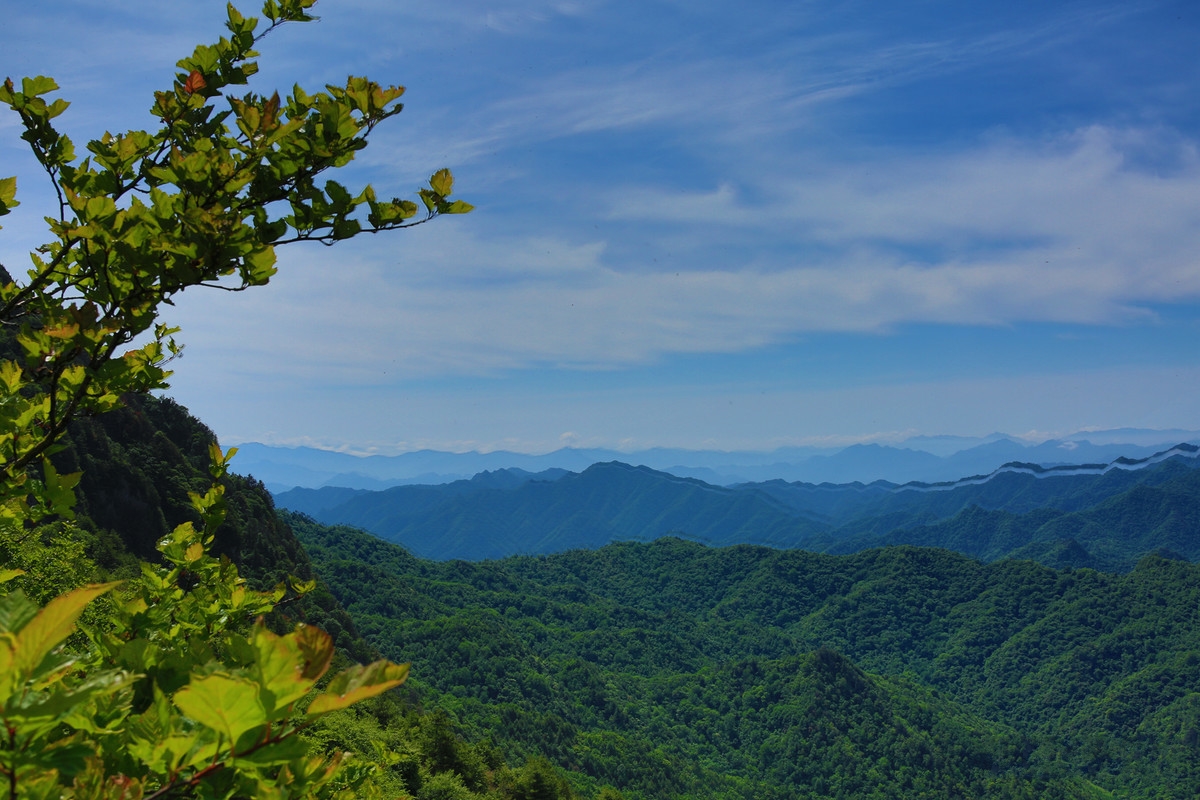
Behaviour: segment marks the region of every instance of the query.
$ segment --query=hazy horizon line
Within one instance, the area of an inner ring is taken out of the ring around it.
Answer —
[[[1175,445],[1200,436],[1200,430],[1176,428],[1153,428],[1131,427],[1105,428],[1087,427],[1069,431],[1029,431],[1018,434],[995,431],[984,435],[962,434],[933,434],[916,431],[887,432],[859,435],[835,435],[804,437],[764,447],[685,446],[665,444],[630,445],[626,439],[615,444],[602,442],[564,441],[560,438],[557,446],[505,440],[486,443],[464,442],[401,442],[391,446],[348,443],[333,444],[309,437],[241,441],[224,447],[243,448],[250,444],[279,449],[308,449],[363,458],[375,456],[393,457],[422,452],[434,452],[458,455],[486,455],[501,453],[530,457],[544,456],[565,450],[603,450],[625,455],[662,450],[764,455],[790,449],[839,450],[858,445],[898,446],[921,440],[957,440],[982,444],[994,441],[1009,440],[1031,448],[1053,442],[1061,442],[1067,450],[1084,441],[1098,446],[1128,444],[1134,446]],[[1083,438],[1090,434],[1153,436],[1181,435],[1187,437],[1178,441],[1166,439],[1150,442],[1111,440],[1099,441]]]

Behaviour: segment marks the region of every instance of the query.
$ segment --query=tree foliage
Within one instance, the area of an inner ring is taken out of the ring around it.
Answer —
[[[359,235],[410,227],[441,215],[469,212],[470,204],[449,198],[454,182],[449,170],[438,170],[414,200],[380,199],[371,185],[354,192],[322,174],[350,163],[378,124],[400,112],[403,89],[356,77],[311,94],[296,86],[288,96],[233,93],[257,71],[255,45],[284,22],[308,21],[314,0],[270,0],[262,6],[267,25],[228,6],[228,36],[182,59],[172,87],[156,92],[152,111],[159,128],[104,135],[88,143],[86,156],[79,157],[72,141],[55,129],[54,122],[69,106],[63,99],[48,99],[58,85],[44,75],[0,84],[0,101],[19,115],[25,140],[56,188],[57,212],[48,218],[51,240],[34,252],[25,280],[0,286],[0,322],[16,325],[23,358],[0,361],[0,486],[9,498],[21,495],[28,468],[47,454],[75,415],[112,409],[123,394],[161,388],[169,374],[164,365],[179,351],[171,329],[158,321],[159,308],[188,287],[209,286],[235,291],[266,284],[276,270],[276,247],[311,240],[327,244]],[[16,178],[0,180],[0,216],[16,205]],[[62,497],[62,480],[47,472],[44,498]]]
[[[267,591],[252,590],[233,563],[210,552],[225,513],[226,452],[211,446],[211,485],[191,487],[192,514],[156,544],[161,564],[144,564],[134,580],[78,585],[96,566],[78,558],[75,569],[64,569],[79,541],[71,520],[78,473],[60,474],[50,460],[72,420],[118,408],[123,397],[165,387],[177,331],[159,322],[160,308],[186,289],[203,286],[235,291],[266,284],[275,272],[277,246],[305,241],[329,244],[358,235],[412,227],[442,214],[466,213],[472,206],[450,198],[454,178],[442,168],[412,200],[380,199],[371,185],[354,192],[322,174],[350,163],[378,124],[400,112],[403,89],[356,77],[311,94],[296,86],[289,95],[234,94],[256,71],[256,43],[283,23],[310,21],[314,0],[265,0],[261,21],[228,6],[227,36],[180,61],[173,85],[154,95],[155,129],[102,134],[80,156],[54,123],[68,108],[50,77],[6,79],[0,87],[0,102],[19,116],[25,140],[55,189],[58,207],[47,218],[50,240],[31,254],[31,266],[18,281],[0,270],[0,586],[0,776],[9,797],[157,798],[178,796],[331,797],[349,790],[370,792],[373,767],[338,754],[310,755],[308,741],[297,734],[316,721],[402,684],[408,666],[381,660],[326,676],[336,652],[332,637],[309,625],[273,632],[262,619],[281,602],[312,590],[313,581],[288,580]],[[17,206],[16,178],[0,178],[0,216]],[[41,606],[24,589],[50,585],[58,593]]]
[[[0,770],[10,797],[325,796],[367,778],[367,769],[343,770],[339,759],[311,758],[298,732],[312,720],[399,685],[407,677],[408,666],[382,661],[345,670],[316,691],[335,654],[332,638],[320,630],[302,625],[282,636],[268,630],[260,618],[284,598],[289,586],[262,593],[248,589],[231,562],[211,556],[206,550],[221,519],[222,490],[219,485],[195,502],[207,522],[203,531],[184,523],[159,544],[165,565],[144,565],[142,578],[123,587],[113,583],[87,585],[57,597],[40,610],[19,589],[0,598],[0,715],[7,735],[0,749]],[[88,602],[115,589],[120,595],[98,624],[86,627],[86,647],[62,648]],[[6,570],[0,578],[14,579],[19,570]]]

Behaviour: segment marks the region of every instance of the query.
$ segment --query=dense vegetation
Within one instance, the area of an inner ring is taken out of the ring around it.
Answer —
[[[871,796],[949,796],[1074,796],[1191,797],[1200,794],[1200,566],[1148,555],[1128,574],[1049,569],[1024,560],[984,564],[943,550],[894,547],[841,557],[744,546],[714,549],[676,539],[482,563],[424,561],[363,533],[288,516],[336,596],[344,601],[366,637],[387,654],[413,659],[415,681],[475,736],[489,736],[512,755],[535,752],[615,784],[630,796]]]

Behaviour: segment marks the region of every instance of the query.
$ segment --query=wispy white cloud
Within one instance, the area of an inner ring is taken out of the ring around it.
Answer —
[[[673,354],[738,352],[786,341],[810,331],[878,332],[909,323],[1009,325],[1030,321],[1109,325],[1153,319],[1155,304],[1200,300],[1200,170],[1190,144],[1168,176],[1130,168],[1120,145],[1151,134],[1090,129],[1046,146],[1007,141],[944,157],[882,161],[782,182],[771,203],[748,200],[728,185],[709,192],[674,195],[630,186],[615,194],[608,214],[632,222],[623,232],[657,253],[657,231],[695,242],[676,271],[614,261],[604,241],[477,234],[453,221],[391,245],[374,243],[338,253],[341,275],[332,282],[317,262],[325,253],[310,253],[292,266],[300,277],[280,279],[283,287],[239,317],[258,327],[250,332],[224,324],[202,336],[259,343],[255,359],[297,340],[310,342],[305,359],[280,370],[337,371],[345,379],[372,382],[390,376],[474,375],[545,366],[590,369],[646,364]],[[708,231],[723,225],[746,241],[744,260],[732,263],[704,256]],[[781,237],[799,246],[815,240],[825,248],[810,261],[774,244],[757,253],[751,241],[757,237]],[[405,254],[395,271],[377,266],[393,251]],[[361,313],[367,297],[377,312]]]
[[[218,384],[229,377],[274,388],[335,385],[348,394],[397,382],[622,369],[688,355],[745,353],[819,332],[901,332],[907,324],[1019,326],[1026,321],[1109,325],[1149,322],[1167,305],[1200,301],[1200,147],[1187,126],[1164,122],[1173,109],[1107,105],[1110,94],[1142,95],[1141,84],[1110,87],[1113,70],[1082,84],[1097,100],[1060,117],[1041,85],[1108,64],[1100,38],[1084,60],[1072,47],[1147,12],[1141,5],[1072,5],[1025,13],[845,4],[616,3],[585,0],[515,0],[406,4],[385,0],[322,2],[323,23],[281,31],[265,43],[260,87],[317,86],[351,72],[411,84],[405,114],[381,130],[345,182],[374,181],[381,192],[406,191],[439,166],[453,167],[463,196],[479,206],[471,217],[336,249],[288,250],[273,288],[236,297],[193,295],[174,312],[192,346],[180,369]],[[73,0],[52,7],[29,4],[14,18],[0,73],[56,73],[75,105],[63,120],[74,133],[145,124],[148,98],[196,42],[220,35],[225,0],[170,4],[131,0]],[[20,162],[22,207],[4,221],[0,260],[20,267],[46,207],[26,162]],[[1027,115],[968,93],[991,88],[997,75],[1041,111]],[[566,430],[586,443],[606,435],[564,413],[538,441],[552,442]],[[928,119],[896,112],[911,97],[932,98]],[[912,426],[902,420],[834,431],[839,437]],[[984,121],[947,121],[961,105],[985,109]],[[670,423],[669,414],[653,412],[637,435],[644,442],[653,422]],[[87,26],[47,26],[61,14],[89,20]],[[507,441],[503,435],[469,434],[470,442]],[[762,417],[787,418],[783,402]]]
[[[1029,319],[1102,323],[1125,320],[1137,305],[1200,299],[1200,161],[1197,144],[1160,131],[1093,127],[1045,142],[1002,140],[957,153],[914,157],[896,153],[858,163],[810,167],[802,173],[754,176],[760,184],[739,192],[727,184],[707,192],[668,192],[655,187],[626,186],[609,194],[609,217],[641,224],[687,230],[716,229],[747,243],[756,238],[787,241],[806,254],[793,259],[774,254],[770,268],[823,268],[893,293],[889,274],[902,277],[904,298],[918,292],[926,300],[913,306],[915,315],[932,314],[941,321],[1010,322]],[[1147,147],[1152,139],[1170,142],[1174,150],[1169,171],[1144,169],[1126,154]]]
[[[388,0],[348,0],[342,4],[351,10],[350,19],[368,19],[376,21],[394,18],[431,23],[459,29],[477,27],[488,28],[506,33],[535,31],[557,17],[576,17],[586,15],[605,5],[604,0],[465,0],[453,3],[397,4]]]
[[[623,15],[624,23],[608,21],[595,27],[596,43],[562,69],[528,71],[499,70],[504,80],[487,80],[482,101],[466,116],[455,117],[452,126],[434,110],[435,117],[416,122],[419,137],[441,138],[440,145],[461,164],[557,139],[608,131],[656,131],[673,133],[680,150],[709,151],[719,144],[723,153],[736,159],[768,142],[775,148],[789,149],[797,142],[777,140],[818,123],[815,110],[864,93],[884,93],[899,86],[1044,51],[1113,24],[1134,11],[1132,7],[1097,7],[1063,12],[1000,30],[962,29],[897,40],[891,30],[828,31],[828,21],[813,13],[809,29],[797,24],[790,36],[771,39],[763,47],[721,48],[705,37],[652,35],[652,30],[634,30],[642,17]],[[549,23],[552,3],[518,3],[493,14],[537,21],[542,37],[562,33]],[[477,10],[463,9],[454,15],[478,16]],[[596,13],[592,7],[578,13]]]
[[[1174,169],[1161,175],[1130,165],[1128,155],[1162,132],[1096,126],[1037,141],[998,137],[977,146],[924,155],[895,152],[835,154],[776,136],[808,119],[814,105],[1054,42],[1100,20],[1075,15],[1021,28],[874,44],[826,34],[784,40],[769,50],[711,55],[686,41],[652,53],[622,49],[617,65],[602,63],[518,80],[450,126],[446,111],[435,108],[381,135],[362,166],[416,175],[428,170],[432,150],[456,166],[553,139],[624,130],[688,131],[678,148],[696,152],[724,140],[712,189],[696,192],[621,181],[637,174],[617,167],[585,189],[590,202],[556,208],[534,198],[530,210],[545,209],[556,231],[488,226],[488,207],[449,234],[418,235],[411,261],[438,266],[391,274],[373,261],[389,259],[393,244],[360,248],[351,280],[332,291],[316,273],[269,299],[284,308],[310,306],[304,325],[264,307],[247,316],[269,330],[290,331],[281,339],[228,333],[230,342],[262,341],[260,359],[277,343],[312,340],[304,369],[348,369],[370,375],[386,350],[403,374],[469,374],[542,365],[609,368],[645,363],[676,353],[735,352],[787,340],[808,331],[876,331],[912,322],[1006,325],[1026,320],[1111,323],[1153,316],[1148,305],[1199,297],[1200,169],[1195,142],[1175,137]],[[330,10],[334,28],[373,14],[459,28],[492,27],[546,34],[555,16],[593,13],[595,6],[536,1],[396,10],[362,0],[351,14]],[[520,168],[491,165],[496,189],[515,188],[516,204],[533,199]],[[599,237],[588,230],[581,204],[618,227]],[[564,191],[553,171],[534,176],[554,193]],[[142,41],[142,57],[157,56],[165,41]],[[656,253],[674,252],[670,270],[652,263]],[[306,337],[323,320],[338,331]],[[354,314],[368,297],[378,310]],[[136,30],[124,16],[112,29]],[[119,43],[129,48],[137,36],[127,33]],[[136,4],[120,7],[131,19]]]

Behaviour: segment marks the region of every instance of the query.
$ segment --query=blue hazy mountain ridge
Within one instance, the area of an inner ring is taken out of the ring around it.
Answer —
[[[1200,538],[1195,536],[1200,494],[1200,447],[1184,445],[1140,462],[1124,459],[1111,465],[1045,468],[1014,463],[989,475],[945,484],[805,484],[780,481],[724,487],[618,462],[597,463],[580,473],[499,471],[440,486],[401,486],[379,492],[353,492],[338,489],[294,490],[275,495],[279,506],[304,513],[323,523],[360,527],[426,558],[480,560],[518,554],[545,554],[580,548],[593,549],[615,541],[649,541],[669,534],[711,545],[754,544],[828,552],[850,552],[887,544],[918,544],[944,547],[988,560],[1018,555],[1049,563],[1127,569],[1144,553],[1166,549],[1190,560],[1200,559]]]
[[[484,472],[512,467],[535,473],[554,468],[579,472],[596,462],[615,461],[643,465],[679,476],[696,478],[718,486],[777,479],[817,483],[946,481],[969,475],[988,473],[1009,461],[1022,461],[1047,465],[1084,462],[1107,463],[1121,456],[1140,459],[1181,441],[1200,442],[1200,433],[1193,431],[1158,432],[1130,429],[1091,432],[1101,443],[1073,437],[1030,445],[999,434],[975,439],[964,437],[918,437],[894,446],[873,444],[844,447],[788,447],[766,452],[737,452],[657,448],[630,453],[601,449],[562,448],[551,453],[532,455],[506,451],[455,453],[425,449],[391,456],[364,456],[305,447],[279,447],[255,443],[241,444],[232,468],[240,474],[256,476],[274,493],[297,487],[315,488],[330,486],[377,490],[399,485],[448,483]]]
[[[849,554],[869,548],[908,544],[939,547],[991,562],[1003,558],[1030,559],[1051,567],[1089,567],[1109,571],[1130,570],[1141,556],[1152,553],[1193,561],[1200,559],[1200,472],[1195,461],[1172,460],[1142,474],[1147,479],[1088,506],[1085,497],[1098,495],[1097,486],[1061,504],[1083,506],[1077,510],[1064,510],[1050,504],[1024,513],[972,505],[949,518],[929,524],[894,528],[885,533],[868,533],[846,536],[824,550],[832,554]],[[1097,482],[1113,487],[1109,477],[1129,478],[1138,474],[1116,470]]]
[[[1044,466],[1034,463],[1010,462],[985,475],[973,475],[951,482],[933,483],[915,482],[899,485],[884,480],[865,485],[859,482],[845,484],[789,482],[778,480],[750,484],[800,512],[835,526],[844,526],[861,519],[876,519],[899,513],[923,512],[933,518],[946,518],[971,505],[1022,513],[1046,507],[1069,511],[1085,508],[1136,485],[1165,480],[1169,471],[1145,469],[1175,457],[1184,464],[1196,464],[1200,449],[1193,445],[1182,444],[1141,459],[1118,458],[1106,463]]]
[[[442,486],[400,486],[379,492],[363,492],[338,505],[321,509],[311,493],[294,490],[276,495],[277,505],[292,510],[312,509],[310,516],[324,523],[355,526],[402,545],[420,557],[443,560],[457,558],[473,560],[497,558],[518,553],[541,554],[580,548],[597,548],[614,541],[650,539],[672,532],[686,532],[687,538],[716,546],[741,542],[784,546],[824,531],[827,526],[811,522],[766,494],[746,489],[732,489],[617,462],[605,462],[549,480],[529,479],[514,487],[500,487],[493,482],[460,481]]]
[[[401,495],[408,508],[414,511],[427,508],[440,501],[488,489],[514,489],[531,480],[550,481],[571,473],[561,469],[548,469],[536,474],[516,468],[507,468],[499,470],[482,472],[470,479],[462,479],[446,483],[430,484],[404,485],[401,492],[391,492],[388,497]],[[339,506],[358,496],[373,494],[371,490],[332,486],[324,486],[316,489],[299,487],[274,495],[277,503],[291,510],[318,518],[321,513]]]
[[[543,455],[531,455],[506,451],[459,453],[431,450],[419,450],[391,456],[375,455],[364,456],[308,447],[282,447],[253,443],[238,445],[235,471],[256,476],[274,492],[295,487],[316,488],[332,486],[375,490],[400,485],[449,483],[470,478],[482,472],[513,468],[535,473],[550,469],[580,471],[597,462],[611,460],[621,455],[615,451],[567,448]]]

